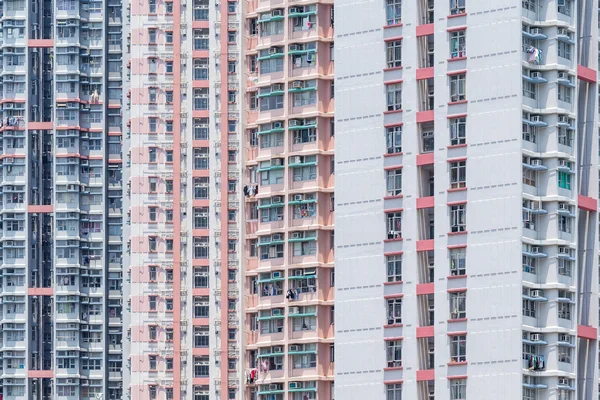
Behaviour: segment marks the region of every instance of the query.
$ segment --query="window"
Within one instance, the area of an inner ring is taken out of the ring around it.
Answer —
[[[450,0],[450,14],[453,15],[461,14],[465,13],[466,10],[465,5],[465,1],[467,0]]]
[[[522,136],[523,140],[528,141],[532,143],[536,143],[537,133],[537,128],[527,124],[522,124]]]
[[[524,316],[535,318],[536,316],[536,302],[532,300],[527,299],[523,299],[522,302],[523,306],[522,310]]]
[[[208,139],[208,125],[209,123],[208,118],[195,118],[193,122],[194,126],[194,140],[204,140]]]
[[[566,146],[571,147],[573,142],[573,132],[570,128],[559,126],[558,129],[558,144]]]
[[[467,399],[466,394],[466,379],[452,379],[450,385],[450,390],[451,394],[450,399],[453,400],[465,400]]]
[[[558,184],[559,188],[565,189],[567,190],[571,190],[571,174],[567,172],[560,172],[559,170],[558,175]]]
[[[158,120],[158,118],[154,117],[150,117],[149,120],[149,131],[150,133],[154,133],[157,132]]]
[[[293,93],[293,106],[296,107],[312,105],[316,104],[317,94],[316,90],[309,90],[311,91],[306,91],[299,93]]]
[[[532,99],[536,100],[536,85],[533,83],[527,80],[523,80],[523,96]],[[560,98],[560,89],[561,85],[559,85],[559,100]]]
[[[466,144],[466,117],[462,117],[460,118],[455,118],[450,120],[450,142],[452,146]]]
[[[173,73],[173,61],[167,61],[165,62],[166,68],[166,73],[171,74]]]
[[[402,6],[401,0],[386,0],[386,19],[387,25],[396,25],[401,23],[401,4]]]
[[[387,101],[387,111],[397,111],[402,109],[402,87],[401,82],[397,84],[392,84],[386,85]]]
[[[157,149],[155,148],[149,148],[149,160],[147,160],[151,163],[155,163],[157,160]]]
[[[206,170],[208,169],[209,159],[209,149],[205,147],[201,147],[203,148],[194,148],[194,170]]]
[[[523,272],[531,273],[532,274],[536,274],[536,269],[537,263],[535,258],[524,255],[522,257],[522,268]]]
[[[571,304],[569,303],[558,302],[558,318],[562,319],[571,320]]]
[[[386,42],[387,50],[387,68],[393,68],[402,66],[402,40],[395,40]],[[388,0],[388,3],[395,0]]]
[[[571,103],[571,99],[572,89],[567,86],[558,84],[558,100],[563,101],[569,103]]]
[[[571,44],[567,42],[559,41],[557,42],[558,52],[558,56],[564,58],[568,60],[571,60]]]
[[[387,383],[386,388],[387,393],[386,400],[402,400],[402,384],[388,384]]]
[[[462,58],[466,57],[466,30],[461,30],[455,31],[450,32],[450,59]]]
[[[197,356],[195,357],[194,358],[194,377],[208,377],[209,375],[209,357],[207,356]]]
[[[402,324],[402,299],[398,298],[392,299],[387,299],[387,325]]]
[[[402,170],[400,167],[399,169],[389,170],[386,171],[387,191],[387,196],[399,196],[402,192]]]
[[[387,235],[388,233],[387,239],[400,239],[402,236],[401,224],[402,218],[402,212],[394,212],[390,213],[387,213],[386,218],[387,216]]]
[[[466,275],[466,254],[464,249],[451,249],[450,252],[450,276],[461,276]]]
[[[387,341],[386,348],[387,346],[387,368],[393,368],[402,366],[402,340],[395,340],[393,341]]]
[[[536,215],[534,214],[529,210],[523,210],[523,228],[533,230],[535,230],[536,224]]]
[[[157,296],[149,296],[149,309],[152,311],[156,311],[157,307]]]
[[[194,288],[208,288],[209,283],[208,278],[208,267],[195,267],[194,270]]]
[[[157,280],[157,270],[156,266],[150,266],[148,267],[149,273],[149,278],[148,278],[150,282],[156,282]]]
[[[568,234],[572,233],[572,219],[570,216],[562,215],[558,215],[558,227],[560,232],[568,233]]]
[[[149,370],[153,371],[156,370],[157,370],[157,356],[155,355],[149,355]]]
[[[450,348],[451,362],[466,362],[466,335],[455,335],[450,337]]]
[[[451,232],[455,233],[460,232],[466,232],[466,204],[459,204],[461,205],[450,206],[450,220]]]
[[[568,276],[572,276],[572,266],[573,262],[569,260],[561,258],[558,258],[558,271],[559,275]]]
[[[558,361],[560,362],[567,363],[571,364],[572,355],[572,351],[571,347],[562,346],[558,346]]]
[[[401,255],[393,255],[391,256],[386,256],[387,272],[387,282],[402,282],[402,262]]]
[[[532,186],[536,186],[537,171],[527,168],[523,168],[523,183]]]
[[[149,44],[156,44],[157,34],[157,29],[151,28],[153,29],[148,29],[148,32]]]
[[[152,236],[148,238],[149,242],[149,252],[155,252],[157,249],[157,238]]]
[[[568,16],[572,15],[571,14],[571,1],[569,0],[558,0],[557,3],[557,9],[558,13]]]
[[[453,102],[463,101],[466,100],[466,74],[458,74],[450,76],[450,101]]]
[[[450,319],[461,319],[466,318],[466,292],[453,292],[449,293],[450,315]]]
[[[466,188],[466,161],[460,161],[458,162],[454,162],[450,163],[450,183],[451,189]]]
[[[402,126],[396,126],[394,127],[390,127],[386,128],[386,134],[387,154],[397,154],[402,152]]]

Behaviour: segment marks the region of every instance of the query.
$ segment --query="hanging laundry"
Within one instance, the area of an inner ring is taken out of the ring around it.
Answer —
[[[542,51],[532,46],[529,46],[526,51],[529,55],[528,60],[529,63],[535,63],[540,64],[541,62]]]

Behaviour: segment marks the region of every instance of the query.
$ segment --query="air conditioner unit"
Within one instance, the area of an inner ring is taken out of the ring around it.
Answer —
[[[530,165],[535,166],[541,166],[542,164],[542,160],[540,159],[531,159],[530,161]]]
[[[569,379],[564,377],[559,377],[558,380],[558,384],[561,385],[565,386],[569,386]]]
[[[289,384],[289,388],[291,389],[295,389],[300,388],[300,383],[298,382],[290,382]]]
[[[290,46],[289,44],[289,51],[299,51],[303,50],[303,49],[302,45],[295,44],[291,44]]]
[[[570,340],[569,335],[565,334],[559,334],[558,337],[558,341],[561,342],[565,342],[570,343]]]
[[[296,119],[293,119],[289,120],[289,126],[292,127],[298,126],[302,126],[302,121]]]
[[[271,91],[275,92],[278,91],[283,91],[284,89],[284,85],[282,84],[273,84],[271,88]]]
[[[564,79],[568,80],[569,78],[569,74],[567,72],[561,71],[562,72],[558,72],[558,79]]]
[[[292,164],[299,164],[303,162],[303,160],[301,156],[293,156],[290,161],[291,161]]]
[[[567,160],[561,159],[559,161],[559,166],[562,167],[570,167],[569,162]]]
[[[304,86],[304,82],[302,81],[293,81],[292,83],[292,87],[295,88],[303,88]]]
[[[272,47],[268,49],[268,53],[271,54],[276,54],[278,52],[276,47]]]
[[[280,271],[274,271],[273,273],[272,271],[271,277],[276,279],[277,278],[281,278],[282,276],[282,272]]]
[[[558,28],[558,35],[569,36],[569,32],[568,29],[564,28]]]
[[[530,340],[533,341],[539,341],[543,340],[543,335],[539,333],[531,333],[530,336]]]
[[[6,246],[14,246],[14,242],[12,241],[5,241],[4,244]]]
[[[283,123],[279,121],[277,122],[273,122],[272,126],[273,126],[274,129],[278,129],[283,127]]]
[[[281,315],[281,309],[273,309],[272,311],[272,315],[274,316]]]
[[[69,384],[73,384],[75,383],[75,379],[66,379],[66,383]]]
[[[283,197],[281,196],[274,196],[272,199],[272,203],[274,204],[278,204],[283,202]]]
[[[289,9],[289,13],[300,13],[304,12],[304,9],[301,7],[292,7]]]
[[[289,309],[289,313],[292,314],[299,314],[300,312],[300,308],[296,306],[294,307],[290,307]]]
[[[266,20],[270,19],[272,16],[272,14],[270,13],[263,13],[265,14],[261,14],[259,20],[263,21]]]
[[[530,73],[530,77],[533,78],[542,78],[543,76],[542,72],[538,71],[531,71]]]
[[[568,255],[570,252],[568,247],[559,247],[559,254],[564,254]]]
[[[565,203],[559,203],[558,208],[559,210],[568,211],[569,211],[569,204]]]
[[[281,158],[275,158],[271,160],[271,164],[276,166],[280,166],[284,165],[284,160]]]
[[[534,27],[530,27],[529,32],[529,33],[533,35],[537,35],[542,34],[542,29],[540,28]]]
[[[277,384],[269,384],[269,390],[278,390],[279,388]]]
[[[283,353],[283,347],[281,346],[274,346],[273,348],[273,352],[276,353]]]
[[[277,241],[279,240],[283,240],[283,235],[281,234],[273,234],[272,239],[273,240]]]
[[[283,14],[283,10],[281,9],[275,9],[277,10],[273,10],[272,13],[273,16],[282,16]]]
[[[562,123],[569,123],[569,117],[565,116],[559,116],[559,122]]]
[[[532,115],[531,118],[532,121],[535,122],[542,122],[543,120],[541,115]]]
[[[292,239],[299,239],[303,237],[301,232],[293,232],[291,236]]]
[[[532,253],[536,254],[540,252],[540,247],[538,246],[531,246],[531,253]]]
[[[543,291],[539,289],[531,289],[530,292],[530,296],[534,298],[544,297],[543,296]]]
[[[300,345],[290,345],[289,347],[289,351],[294,352],[302,351],[302,346]]]
[[[295,194],[294,196],[294,200],[297,201],[303,201],[305,198],[304,194]]]

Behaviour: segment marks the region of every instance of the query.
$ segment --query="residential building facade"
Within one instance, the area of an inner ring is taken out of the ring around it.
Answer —
[[[0,312],[0,393],[4,399],[81,398],[122,398],[122,321],[121,317],[122,239],[121,73],[122,1],[16,1],[2,2],[2,76],[1,80],[2,94],[2,214]]]
[[[341,0],[336,2],[337,23],[336,30],[336,156],[338,165],[336,183],[336,394],[338,398],[415,399],[591,399],[598,398],[598,123],[598,38],[597,1],[502,1],[486,2],[434,0],[409,4],[391,0],[379,5]]]
[[[256,400],[313,399],[333,399],[334,347],[333,343],[334,311],[334,232],[333,228],[334,208],[334,91],[333,2],[325,0],[295,1],[273,1],[251,0],[244,4],[244,41],[242,45],[244,64],[244,143],[244,276],[243,363],[246,370],[244,398]]]
[[[127,301],[124,322],[127,327],[125,344],[124,391],[129,399],[240,399],[242,375],[240,317],[240,232],[241,169],[240,158],[240,30],[239,3],[196,0],[176,0],[163,2],[131,2],[130,18],[125,28],[128,32],[127,77],[124,87],[127,99],[125,108],[126,132],[124,144],[127,162],[125,207],[129,212],[125,228],[127,281],[124,297]]]

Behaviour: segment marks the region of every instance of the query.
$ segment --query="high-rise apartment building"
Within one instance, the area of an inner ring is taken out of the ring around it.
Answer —
[[[177,0],[161,1],[130,2],[129,17],[123,29],[128,31],[124,111],[126,121],[124,147],[127,159],[125,208],[128,212],[124,235],[126,243],[125,259],[127,284],[123,294],[127,302],[124,323],[127,328],[125,345],[124,390],[126,397],[134,400],[159,399],[239,399],[242,370],[239,353],[243,331],[239,330],[241,314],[239,283],[241,172],[239,139],[241,102],[240,87],[240,4],[234,1]]]
[[[120,0],[94,1],[42,1],[8,0],[1,3],[1,114],[2,178],[0,298],[0,394],[3,399],[90,398],[121,398],[121,331],[122,217],[121,112],[122,4]]]
[[[244,93],[244,218],[244,307],[242,356],[246,375],[244,398],[255,400],[333,400],[334,347],[333,340],[334,261],[333,257],[334,177],[334,91],[333,2],[328,0],[286,1],[251,0],[244,4],[244,38],[242,44],[245,63],[242,70]]]
[[[411,3],[389,0],[375,3],[340,0],[335,2],[338,21],[336,28],[336,156],[338,165],[336,183],[336,394],[338,399],[484,399],[562,400],[598,398],[598,85],[598,3],[593,1],[546,0],[502,1],[434,0]]]

